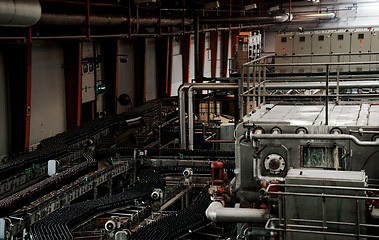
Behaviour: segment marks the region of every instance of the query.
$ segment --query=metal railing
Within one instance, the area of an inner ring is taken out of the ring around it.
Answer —
[[[327,235],[331,236],[354,237],[357,239],[366,238],[374,238],[379,239],[379,236],[364,233],[361,229],[364,228],[379,228],[379,225],[363,223],[359,213],[366,210],[360,208],[364,200],[374,200],[378,201],[379,197],[373,197],[362,195],[368,191],[373,192],[379,192],[379,189],[375,188],[348,187],[340,186],[307,185],[296,184],[270,184],[265,191],[265,195],[278,198],[278,218],[270,218],[266,223],[265,228],[269,231],[279,232],[280,239],[284,239],[283,233],[293,233],[314,234],[323,235],[325,240]],[[319,219],[289,218],[286,207],[287,196],[322,198],[322,214],[321,220]],[[343,199],[347,199],[355,202],[355,222],[331,221],[326,219],[327,212],[326,203],[328,198]],[[322,193],[309,193],[301,192],[279,191],[269,191],[274,187],[298,188],[311,189],[315,191],[322,191]],[[350,228],[355,227],[355,232],[344,232],[330,231],[331,226],[345,226]],[[328,190],[331,191],[345,191],[361,193],[361,196],[348,194],[329,194],[323,193]]]
[[[244,64],[241,70],[241,78],[239,82],[239,93],[240,119],[250,111],[254,111],[256,107],[266,102],[267,97],[285,98],[292,97],[324,97],[326,107],[330,98],[334,98],[337,103],[342,97],[357,98],[366,97],[379,98],[379,93],[362,94],[357,91],[348,93],[340,93],[340,89],[373,88],[379,88],[379,61],[359,61],[355,62],[345,61],[341,61],[341,58],[345,58],[353,59],[358,56],[376,56],[379,60],[379,53],[352,53],[330,54],[309,54],[284,56],[268,55]],[[296,89],[319,89],[318,95],[304,94],[297,95],[283,94],[274,94],[269,90],[283,90]],[[335,62],[330,61],[324,62],[304,62],[302,64],[300,59],[309,58],[305,61],[316,61],[308,59],[316,59],[322,57],[327,57]],[[357,67],[355,71],[351,71],[352,66],[358,66],[369,71],[358,71]],[[300,67],[307,68],[309,72],[294,72]],[[283,74],[277,70],[286,69],[290,71]],[[281,63],[278,59],[292,59],[289,61]],[[331,89],[336,89],[334,94],[329,93]],[[326,125],[327,123],[328,114],[326,111]],[[347,71],[341,71],[341,69],[350,69]],[[321,70],[317,72],[311,70]],[[325,108],[327,112],[329,108]]]

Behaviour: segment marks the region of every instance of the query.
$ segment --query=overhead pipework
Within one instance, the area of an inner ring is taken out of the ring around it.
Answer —
[[[40,2],[37,0],[0,0],[0,26],[15,27],[29,27],[34,25],[40,20],[41,16],[41,11],[42,13]]]

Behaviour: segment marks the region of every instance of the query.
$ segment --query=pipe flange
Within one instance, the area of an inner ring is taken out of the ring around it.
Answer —
[[[268,154],[264,160],[264,164],[265,170],[271,174],[276,175],[281,174],[284,170],[286,165],[285,160],[281,155],[275,153],[273,154]]]

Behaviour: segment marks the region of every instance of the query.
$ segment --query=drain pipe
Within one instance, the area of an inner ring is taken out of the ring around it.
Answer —
[[[207,209],[205,213],[208,219],[214,222],[218,222],[241,223],[266,223],[269,218],[269,209],[263,209],[241,208],[227,208],[223,206],[220,202],[212,202]]]

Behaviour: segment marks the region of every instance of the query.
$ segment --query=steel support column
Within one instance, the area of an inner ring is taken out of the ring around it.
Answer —
[[[24,151],[27,152],[29,151],[30,137],[30,127],[31,107],[31,93],[32,63],[32,38],[31,29],[29,26],[28,31],[28,43],[26,47],[27,48],[26,59],[26,107],[25,130],[25,134]]]
[[[81,95],[82,61],[82,43],[79,41],[69,41],[64,46],[64,65],[65,87],[66,115],[67,129],[71,129],[75,127],[80,125],[81,119]]]
[[[227,77],[228,66],[229,50],[229,45],[230,31],[226,31],[222,32],[222,46],[221,55],[222,53],[221,60],[221,77]]]
[[[211,59],[211,76],[212,78],[216,78],[217,63],[218,51],[218,31],[214,31],[210,33],[210,41]]]
[[[136,106],[142,105],[146,100],[146,58],[147,54],[146,50],[147,44],[147,39],[145,38],[136,38],[134,45],[135,49],[138,49],[138,55],[136,51],[136,54],[134,56],[135,79],[135,100]]]

